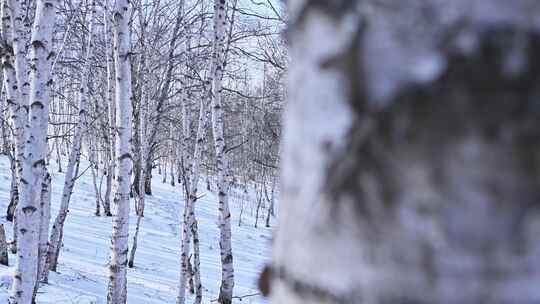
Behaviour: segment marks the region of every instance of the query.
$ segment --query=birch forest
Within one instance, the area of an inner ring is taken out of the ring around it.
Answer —
[[[284,81],[287,59],[283,32],[285,28],[285,6],[278,1],[212,0],[1,0],[0,50],[1,64],[0,124],[1,128],[0,203],[4,211],[0,228],[0,302],[13,304],[48,303],[231,303],[235,301],[265,301],[255,284],[259,271],[270,258],[271,235],[277,216],[280,117],[285,94]]]
[[[531,0],[0,0],[0,304],[163,304],[168,303],[389,304],[540,304],[540,1]]]

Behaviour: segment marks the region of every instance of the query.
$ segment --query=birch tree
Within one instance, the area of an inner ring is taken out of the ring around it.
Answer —
[[[135,146],[134,149],[136,149],[139,156],[139,164],[137,168],[139,171],[139,179],[134,181],[139,183],[133,186],[139,190],[136,192],[138,199],[136,206],[136,211],[137,217],[136,228],[129,257],[128,265],[130,268],[134,267],[135,256],[138,244],[138,237],[145,207],[145,196],[146,168],[144,168],[142,164],[145,166],[148,161],[148,144],[146,136],[146,132],[148,119],[148,84],[145,76],[149,74],[147,66],[146,55],[147,50],[144,48],[145,44],[145,38],[143,26],[146,23],[141,9],[139,6],[139,20],[143,33],[142,42],[143,46],[141,58],[139,64],[138,83],[139,81],[139,118],[138,139],[139,147]]]
[[[127,274],[130,195],[130,188],[132,165],[131,148],[132,102],[130,51],[130,32],[129,21],[131,14],[131,3],[127,0],[117,0],[113,11],[114,53],[116,80],[115,84],[116,114],[116,134],[118,138],[116,149],[117,165],[115,185],[114,201],[115,213],[113,217],[113,229],[111,243],[111,256],[109,271],[110,276],[107,299],[108,303],[113,304],[127,303]]]
[[[187,173],[184,185],[186,199],[183,216],[182,231],[181,256],[180,263],[181,269],[180,274],[177,304],[185,304],[185,292],[188,275],[188,267],[190,252],[190,242],[193,237],[194,252],[198,257],[198,245],[199,247],[197,228],[197,221],[195,215],[195,204],[197,201],[198,184],[200,176],[200,164],[202,156],[203,143],[206,137],[207,111],[210,96],[208,96],[210,91],[210,82],[206,81],[203,95],[200,101],[198,124],[194,149],[193,156],[187,165]],[[200,271],[198,258],[194,255],[194,268],[195,278],[194,278],[196,297],[196,303],[200,303],[202,299],[202,286],[200,282]],[[184,127],[184,141],[188,141],[187,131]],[[185,161],[189,161],[187,157]]]
[[[8,104],[10,120],[12,126],[13,152],[14,165],[16,176],[16,183],[12,188],[13,198],[11,211],[15,209],[18,205],[20,190],[18,185],[21,179],[22,169],[22,164],[24,156],[25,124],[28,113],[26,105],[21,98],[20,84],[17,75],[15,60],[15,50],[20,48],[20,41],[13,29],[14,25],[21,26],[12,21],[12,13],[17,8],[12,8],[11,3],[6,0],[2,1],[2,38],[3,42],[2,65],[4,77],[4,86],[6,89],[6,104]],[[17,224],[16,220],[17,216],[17,212],[15,210],[14,215],[13,248],[16,248],[18,232],[15,228]]]
[[[191,95],[187,89],[191,83],[190,78],[185,76],[181,95],[182,109],[182,155],[181,168],[183,179],[182,185],[184,190],[185,201],[182,226],[182,235],[180,265],[180,275],[178,289],[177,304],[185,304],[185,296],[186,284],[189,280],[190,288],[190,292],[192,288],[196,295],[195,303],[201,303],[202,299],[202,286],[200,276],[200,263],[199,244],[197,220],[195,213],[195,204],[198,198],[198,185],[200,177],[200,166],[202,159],[203,146],[206,138],[208,115],[208,106],[210,99],[210,81],[204,82],[202,92],[199,102],[199,110],[195,140],[193,143],[193,155],[190,154],[190,146],[192,142],[191,129],[190,131],[191,119],[190,110]],[[191,32],[191,27],[187,26],[185,30],[187,35],[185,44],[184,65],[186,71],[189,70],[188,62],[192,59],[191,42],[192,37]],[[193,239],[193,268],[190,262],[190,243]]]
[[[47,173],[46,163],[47,151],[47,138],[50,85],[51,85],[50,72],[53,58],[52,41],[57,1],[49,0],[40,0],[36,2],[35,19],[32,29],[30,63],[26,62],[25,42],[24,37],[26,32],[25,25],[21,24],[23,19],[19,19],[23,13],[21,6],[15,1],[10,1],[9,6],[11,14],[12,41],[15,58],[16,74],[20,92],[12,94],[18,99],[18,106],[24,106],[28,95],[29,112],[26,132],[18,133],[19,141],[24,136],[24,155],[19,154],[18,159],[20,170],[18,185],[20,189],[20,200],[17,208],[18,242],[17,261],[13,283],[9,300],[10,303],[32,303],[38,275],[40,227],[48,227],[48,223],[42,223],[42,197],[49,197],[41,191],[49,191],[43,186]],[[4,73],[9,75],[13,82],[11,68],[4,66]],[[30,85],[28,86],[25,78],[27,69],[30,71]],[[24,121],[24,116],[15,118]],[[23,144],[19,143],[20,150]]]
[[[4,225],[0,223],[0,265],[9,266],[8,249],[7,241],[6,239]]]
[[[222,270],[222,277],[218,302],[228,304],[232,302],[234,280],[233,259],[231,241],[231,233],[230,214],[228,200],[228,194],[229,188],[227,174],[227,157],[225,152],[226,146],[224,134],[224,117],[221,96],[223,73],[225,66],[225,37],[227,15],[226,10],[227,0],[214,0],[214,48],[212,58],[212,126],[214,142],[217,173],[217,182],[220,236],[219,244]]]
[[[109,145],[110,149],[110,153],[108,154],[109,160],[107,171],[107,178],[106,191],[104,203],[104,211],[106,216],[111,216],[110,201],[113,180],[116,169],[116,134],[115,130],[116,124],[116,105],[113,99],[114,75],[113,52],[111,44],[111,39],[112,35],[111,31],[110,20],[109,1],[105,0],[103,10],[104,14],[103,17],[105,41],[107,81],[106,82],[107,86],[106,93],[106,102],[108,106],[108,112],[110,131],[109,137],[110,141]]]
[[[34,299],[35,297],[39,286],[39,282],[47,282],[48,278],[48,273],[47,256],[49,244],[48,240],[49,234],[49,227],[51,215],[51,209],[50,211],[52,192],[52,176],[46,171],[42,184],[40,203],[41,216],[40,217],[40,231],[38,245],[38,265],[37,278],[38,282],[34,289]]]
[[[280,223],[276,238],[272,265],[265,277],[270,278],[272,302],[279,303],[533,303],[540,301],[540,293],[537,287],[540,217],[537,201],[539,193],[540,110],[537,95],[540,84],[540,34],[534,18],[540,11],[536,1],[378,1],[298,1],[289,1],[291,65],[289,79],[289,98],[285,115]]]

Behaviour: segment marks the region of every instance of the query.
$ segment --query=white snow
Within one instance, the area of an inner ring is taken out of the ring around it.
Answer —
[[[110,237],[112,228],[111,217],[95,217],[95,197],[89,169],[76,183],[64,232],[64,245],[60,253],[58,273],[50,273],[49,284],[40,288],[37,300],[38,304],[85,303],[106,304]],[[145,214],[142,224],[134,269],[128,269],[128,304],[152,304],[175,303],[180,266],[181,221],[184,199],[181,189],[161,182],[162,177],[155,172],[153,176],[153,196],[147,196]],[[238,227],[238,217],[240,213],[240,200],[236,200],[234,193],[239,191],[231,191],[231,204],[235,277],[234,296],[241,296],[258,293],[256,281],[263,265],[269,261],[272,233],[272,228],[264,228],[264,219],[260,220],[259,228],[254,228],[254,195],[249,195],[252,201],[243,207],[242,226]],[[217,225],[217,197],[206,189],[206,184],[201,182],[200,190],[203,197],[197,202],[196,212],[199,223],[199,229],[201,256],[201,272],[203,288],[203,303],[214,303],[218,296],[221,270],[219,255],[219,231]],[[0,222],[5,222],[5,212],[9,199],[10,174],[9,161],[4,157],[0,157]],[[53,160],[49,168],[53,177],[52,220],[57,215],[64,178],[64,173],[58,173]],[[0,303],[7,303],[7,295],[12,267],[4,267],[0,266]],[[232,301],[236,303],[268,303],[265,299],[258,295]],[[12,223],[5,223],[7,238],[11,240]],[[131,220],[130,225],[130,243],[136,220]],[[15,263],[15,256],[10,254],[10,266]],[[87,168],[88,163],[82,162],[81,171]],[[131,216],[135,218],[133,205]]]

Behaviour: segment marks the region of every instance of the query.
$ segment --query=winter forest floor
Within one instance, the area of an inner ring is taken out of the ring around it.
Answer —
[[[111,217],[95,217],[95,197],[91,173],[88,169],[77,182],[70,204],[70,212],[66,221],[64,233],[64,243],[59,260],[59,272],[50,274],[50,283],[40,288],[37,303],[71,303],[106,303],[106,293],[108,272],[107,268],[111,229]],[[128,269],[128,304],[152,304],[175,303],[180,269],[179,263],[181,235],[181,221],[184,199],[179,186],[173,187],[168,183],[161,183],[162,176],[155,172],[153,182],[153,196],[147,196],[145,214],[142,223],[134,269]],[[264,228],[264,220],[259,220],[261,228],[254,228],[254,194],[243,198],[245,207],[242,216],[242,227],[238,226],[241,200],[237,197],[232,196],[230,201],[232,217],[234,263],[235,269],[235,296],[242,296],[257,293],[256,282],[259,273],[263,266],[270,258],[272,228]],[[204,303],[215,303],[219,291],[220,271],[217,218],[217,197],[201,185],[200,190],[202,197],[195,207],[199,225],[201,260],[201,270]],[[5,222],[5,212],[9,199],[10,172],[8,159],[0,156],[0,222]],[[52,223],[57,214],[65,175],[58,172],[56,165],[51,160],[50,171],[53,176]],[[136,218],[132,200],[130,223],[130,244],[135,228]],[[243,298],[241,303],[266,303],[264,299],[259,296]],[[7,290],[4,283],[0,281],[0,303],[6,303]],[[10,241],[12,227],[10,223],[5,223],[6,232]],[[4,266],[0,271],[4,276],[12,271]],[[15,256],[10,254],[10,267],[15,263]],[[81,173],[89,165],[84,161],[81,165]]]

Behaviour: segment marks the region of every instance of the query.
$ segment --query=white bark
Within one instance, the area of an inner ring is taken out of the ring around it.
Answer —
[[[98,186],[98,179],[99,169],[97,155],[98,154],[92,146],[92,141],[88,139],[88,152],[89,156],[90,168],[92,178],[92,182],[94,190],[95,195],[96,207],[95,215],[98,216],[101,214],[100,208],[101,198],[100,186]],[[77,176],[77,174],[74,175]]]
[[[38,282],[35,288],[36,293],[40,282],[48,282],[47,252],[49,245],[48,241],[49,233],[49,226],[51,215],[51,211],[50,209],[52,193],[51,183],[52,179],[51,175],[46,172],[44,177],[42,186],[41,207],[41,215],[40,228],[39,243],[38,254],[39,252],[38,269]]]
[[[24,161],[20,178],[20,201],[17,210],[17,217],[19,233],[18,238],[17,264],[10,296],[10,303],[26,304],[31,302],[38,275],[38,248],[41,218],[41,209],[42,185],[46,172],[47,139],[49,100],[50,72],[52,61],[52,40],[57,1],[51,0],[38,0],[36,8],[36,15],[32,31],[31,48],[31,59],[29,101],[29,111],[28,132],[25,136],[26,142],[25,146]],[[25,84],[23,82],[21,98],[24,103]],[[17,67],[23,66],[18,64],[19,54],[15,46]],[[22,31],[18,26],[14,29],[15,33]],[[25,78],[18,75],[19,80]]]
[[[191,117],[190,112],[191,108],[186,89],[182,89],[181,94],[181,106],[182,122],[181,161],[181,168],[182,172],[177,173],[183,178],[184,187],[188,192],[191,186],[188,184],[190,175],[188,171],[190,167],[191,159],[190,149],[189,149],[191,141]],[[187,86],[187,83],[184,85]]]
[[[14,146],[14,156],[16,167],[17,179],[20,180],[22,169],[22,163],[24,156],[25,125],[27,118],[28,112],[25,107],[25,103],[22,102],[17,78],[17,73],[15,67],[15,55],[13,51],[15,47],[13,30],[10,2],[6,0],[2,0],[2,37],[6,46],[6,50],[2,57],[2,64],[4,77],[4,86],[6,89],[6,100],[10,113],[10,119],[12,127]]]
[[[191,224],[190,209],[188,204],[190,199],[186,199],[184,209],[183,217],[182,234],[181,250],[180,267],[181,265],[180,274],[178,289],[177,304],[185,304],[186,294],[185,295],[186,285],[189,275],[188,271],[190,271],[188,268],[190,245],[191,232],[189,228]]]
[[[110,132],[109,136],[110,140],[109,149],[110,153],[107,174],[107,180],[105,197],[104,202],[104,212],[106,216],[111,216],[110,202],[112,186],[116,170],[116,105],[113,99],[114,77],[113,49],[111,45],[111,40],[112,36],[110,22],[109,0],[105,0],[104,5],[104,12],[103,21],[105,29],[106,58],[107,76],[107,88],[106,97],[109,113],[109,120]]]
[[[140,70],[143,72],[139,74],[141,85],[141,92],[139,110],[139,117],[140,121],[139,128],[139,142],[140,168],[139,166],[140,174],[138,184],[134,186],[138,188],[138,201],[136,205],[137,222],[129,258],[128,265],[130,268],[134,267],[135,256],[138,244],[138,239],[141,223],[144,216],[145,202],[145,195],[146,197],[145,189],[146,171],[145,167],[148,160],[148,143],[146,135],[146,129],[148,117],[147,83],[146,82],[144,76],[148,74],[148,70],[146,64],[145,55],[143,55],[140,63],[141,65]]]
[[[214,140],[217,172],[217,182],[220,237],[219,244],[222,269],[222,277],[218,302],[228,304],[232,301],[234,282],[234,275],[233,260],[231,240],[231,217],[229,208],[228,197],[229,188],[227,174],[228,169],[224,131],[224,118],[222,100],[222,81],[225,64],[225,33],[227,21],[226,16],[226,0],[214,0],[214,46],[212,62],[212,75],[213,79],[212,94],[212,127]]]
[[[113,228],[111,250],[111,259],[109,267],[110,278],[107,298],[109,304],[122,304],[127,302],[127,277],[129,220],[130,200],[130,188],[132,168],[131,143],[132,119],[132,100],[130,53],[130,35],[129,20],[132,8],[129,0],[118,0],[115,5],[113,13],[115,50],[114,54],[116,78],[115,88],[116,96],[116,130],[118,137],[116,149],[116,155],[118,163],[116,174],[114,201],[115,213],[113,219]]]
[[[186,190],[186,199],[183,217],[181,252],[181,268],[177,304],[185,304],[185,292],[188,275],[188,260],[190,252],[190,241],[194,234],[192,232],[197,226],[195,215],[195,204],[197,200],[198,183],[200,175],[200,163],[202,155],[203,144],[206,137],[207,104],[210,97],[206,95],[201,97],[197,132],[192,161],[185,165],[189,174],[185,179],[184,186]],[[195,290],[198,295],[199,302],[202,297],[202,286],[197,277],[200,277],[200,268],[196,268],[194,271]],[[206,81],[204,93],[210,92],[210,83]],[[194,256],[194,268],[199,264],[198,257]],[[194,242],[194,247],[199,246],[198,242]],[[195,253],[199,249],[194,249]],[[184,141],[188,140],[185,136]]]
[[[13,33],[13,38],[12,42],[14,57],[15,68],[17,72],[16,76],[18,89],[20,93],[20,103],[27,106],[30,98],[28,97],[30,86],[28,75],[27,47],[28,35],[30,32],[30,24],[26,21],[30,20],[26,17],[28,6],[28,1],[12,0],[5,0],[8,4],[11,14],[11,26]]]
[[[202,287],[200,269],[200,257],[198,229],[198,223],[194,211],[191,213],[192,219],[191,231],[194,247],[193,252],[192,277],[190,277],[193,281],[195,296],[194,304],[198,304],[202,303]]]
[[[0,154],[6,154],[10,153],[8,137],[7,130],[7,126],[6,122],[7,120],[7,116],[5,112],[6,106],[5,101],[5,97],[0,100]],[[0,74],[0,92],[3,96],[5,91],[4,89],[3,70]],[[1,24],[0,26],[0,34],[1,32]],[[0,60],[1,63],[1,57]],[[1,7],[1,2],[0,6]]]

